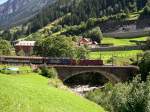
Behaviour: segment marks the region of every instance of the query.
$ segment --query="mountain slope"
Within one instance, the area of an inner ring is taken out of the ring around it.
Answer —
[[[82,21],[85,21],[90,18],[97,17],[108,16],[120,13],[124,13],[135,12],[141,10],[145,5],[147,1],[148,0],[111,0],[113,1],[107,0],[59,0],[7,0],[9,1],[0,6],[0,25],[6,27],[11,26],[15,26],[25,22],[33,17],[38,14],[37,19],[35,18],[32,20],[33,24],[37,24],[35,26],[39,27],[43,26],[43,24],[54,21],[56,19],[60,17],[65,15],[67,13],[71,12],[71,15],[66,17],[63,22],[63,24],[67,24],[71,25],[78,24]],[[52,3],[57,3],[54,5],[50,6]],[[46,6],[49,6],[49,8],[46,8]],[[40,10],[44,8],[44,10],[40,11]]]
[[[62,26],[67,25],[77,25],[84,21],[84,22],[88,20],[90,18],[100,18],[105,17],[104,20],[106,20],[108,16],[113,17],[111,16],[115,15],[113,19],[118,21],[120,20],[118,19],[123,20],[127,17],[129,13],[137,13],[144,8],[147,1],[147,0],[107,0],[71,0],[73,1],[71,5],[66,5],[66,7],[60,8],[60,6],[58,6],[48,7],[46,10],[42,10],[41,13],[36,16],[30,21],[31,25],[29,31],[30,32],[35,32],[39,29],[40,29],[44,26],[60,17],[64,16],[64,18],[60,23]],[[67,15],[65,15],[69,13],[71,14]]]
[[[48,79],[45,78],[41,76],[35,74],[25,75],[12,76],[0,74],[0,112],[104,112],[104,110],[99,106],[85,99],[67,91],[57,89],[48,85]]]
[[[42,9],[42,8],[52,4],[53,3],[57,1],[58,0],[8,0],[7,2],[1,5],[0,6],[0,25],[3,26],[10,26],[14,24],[18,24],[28,20],[29,19],[38,13],[38,11]]]

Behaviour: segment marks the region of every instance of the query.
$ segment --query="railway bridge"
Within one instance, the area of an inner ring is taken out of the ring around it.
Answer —
[[[62,79],[64,81],[76,75],[80,75],[79,74],[92,72],[101,74],[102,75],[107,78],[110,82],[114,83],[119,82],[123,82],[128,80],[132,78],[136,75],[138,74],[139,70],[139,68],[135,66],[121,66],[123,67],[119,66],[74,66],[58,65],[52,65],[47,67],[52,67],[56,69],[61,80]]]

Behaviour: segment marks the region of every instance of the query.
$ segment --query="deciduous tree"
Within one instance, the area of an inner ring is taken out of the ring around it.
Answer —
[[[11,55],[11,50],[12,46],[11,46],[10,42],[9,42],[5,40],[0,39],[0,55]]]

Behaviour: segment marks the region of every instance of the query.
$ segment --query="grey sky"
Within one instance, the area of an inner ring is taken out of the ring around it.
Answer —
[[[1,4],[7,1],[8,0],[0,0],[0,4]]]

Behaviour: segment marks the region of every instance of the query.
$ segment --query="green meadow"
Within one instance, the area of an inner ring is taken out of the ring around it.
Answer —
[[[112,56],[115,60],[117,65],[121,65],[125,63],[126,64],[130,64],[130,58],[135,59],[136,61],[137,57],[137,54],[140,54],[144,52],[141,50],[133,50],[131,51],[117,51],[103,52],[90,52],[89,54],[89,58],[92,59],[100,59],[104,60],[105,64],[109,63],[108,62],[108,60],[112,59]]]
[[[102,41],[103,44],[107,44],[110,43],[114,45],[115,46],[128,45],[136,45],[136,43],[134,42],[130,42],[133,41],[143,41],[147,40],[148,37],[140,37],[129,39],[120,39],[109,37],[104,37]]]
[[[35,73],[23,74],[25,75],[19,74],[21,75],[13,74],[9,75],[1,74],[0,72],[0,112],[104,112],[103,108],[102,108],[94,103],[87,100],[73,93],[68,90],[66,90],[55,88],[49,85],[49,79],[46,78]]]

